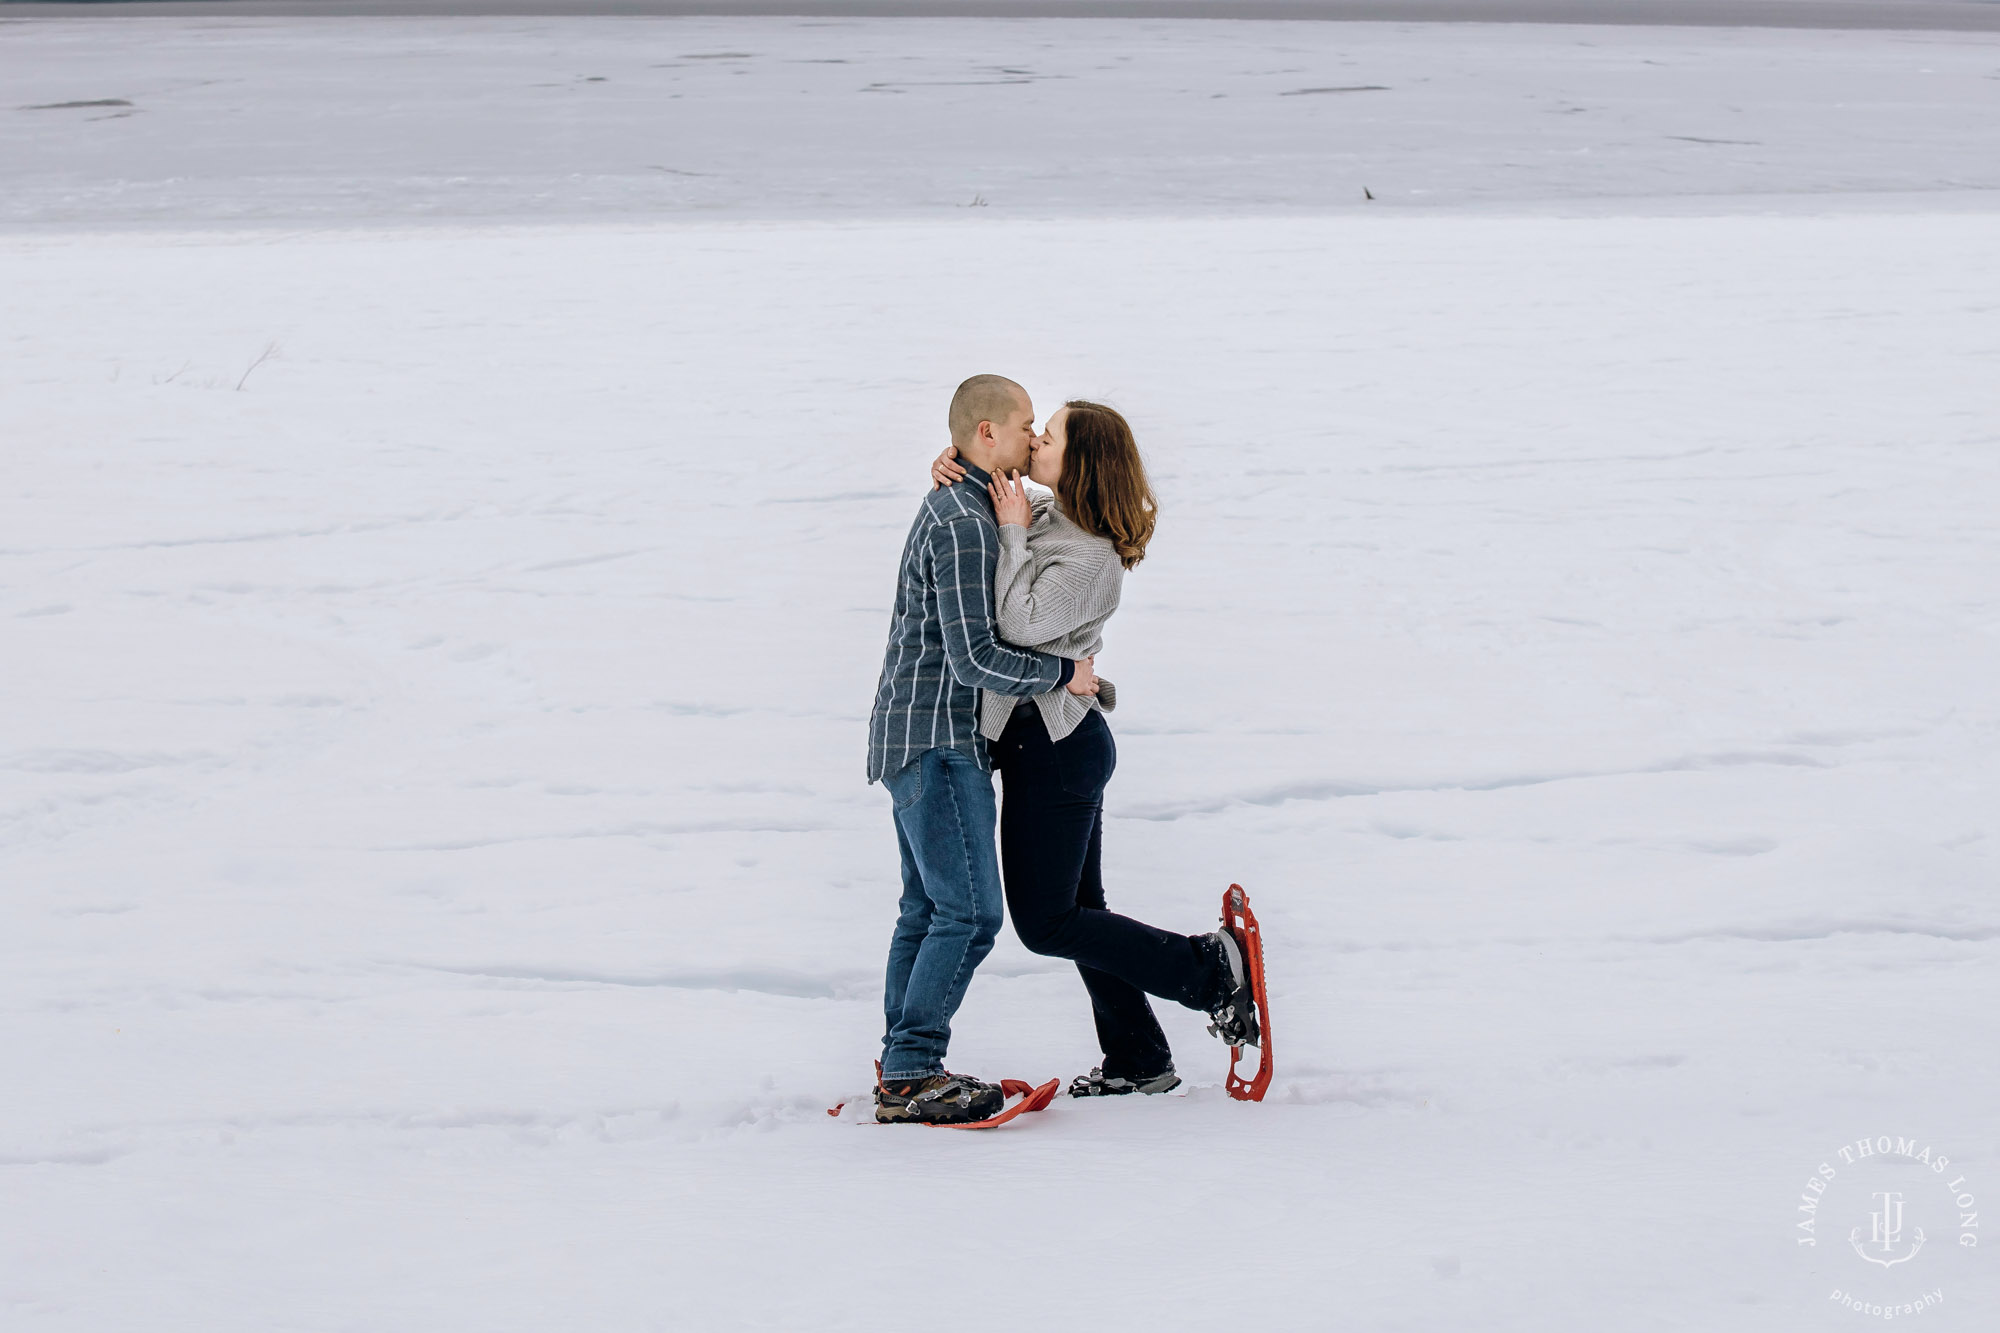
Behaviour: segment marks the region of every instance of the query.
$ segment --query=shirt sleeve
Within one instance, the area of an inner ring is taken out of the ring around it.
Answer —
[[[1050,655],[1013,649],[997,640],[994,623],[993,580],[998,557],[998,536],[992,527],[971,517],[934,526],[928,537],[931,562],[937,582],[938,603],[946,657],[953,677],[962,684],[1011,696],[1033,696],[1059,687],[1065,681],[1067,661]]]

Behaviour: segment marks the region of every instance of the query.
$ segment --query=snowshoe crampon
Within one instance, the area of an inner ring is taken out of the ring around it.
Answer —
[[[1238,1072],[1246,1047],[1234,1045],[1230,1046],[1230,1067],[1224,1087],[1232,1099],[1261,1102],[1268,1090],[1273,1074],[1271,1023],[1265,978],[1263,940],[1256,917],[1241,886],[1232,884],[1223,896],[1222,925],[1235,939],[1242,950],[1260,1033],[1254,1047],[1257,1053],[1255,1074],[1247,1079]]]

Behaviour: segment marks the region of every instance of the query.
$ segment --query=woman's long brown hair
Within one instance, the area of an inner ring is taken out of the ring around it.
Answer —
[[[1066,402],[1065,441],[1061,469],[1054,490],[1065,514],[1082,529],[1112,541],[1123,566],[1129,570],[1141,562],[1156,525],[1157,509],[1130,424],[1112,407],[1081,400]]]

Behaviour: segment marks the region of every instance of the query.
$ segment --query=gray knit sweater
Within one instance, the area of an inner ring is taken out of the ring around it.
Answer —
[[[999,529],[1001,543],[995,579],[996,625],[1000,637],[1015,646],[1076,660],[1096,654],[1102,647],[1101,628],[1119,605],[1124,571],[1111,541],[1083,530],[1063,515],[1051,496],[1032,498],[1032,526],[1002,525]],[[1102,680],[1097,697],[1076,696],[1063,687],[1032,697],[1053,740],[1060,740],[1072,733],[1094,707],[1108,712],[1116,706],[1115,688]],[[1020,698],[982,690],[980,732],[991,740],[999,739]]]

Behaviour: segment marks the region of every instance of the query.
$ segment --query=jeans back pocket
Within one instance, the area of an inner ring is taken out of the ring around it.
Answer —
[[[899,772],[884,779],[883,784],[891,796],[893,811],[900,813],[908,809],[921,797],[924,787],[924,765],[929,756],[928,752],[909,763]]]

